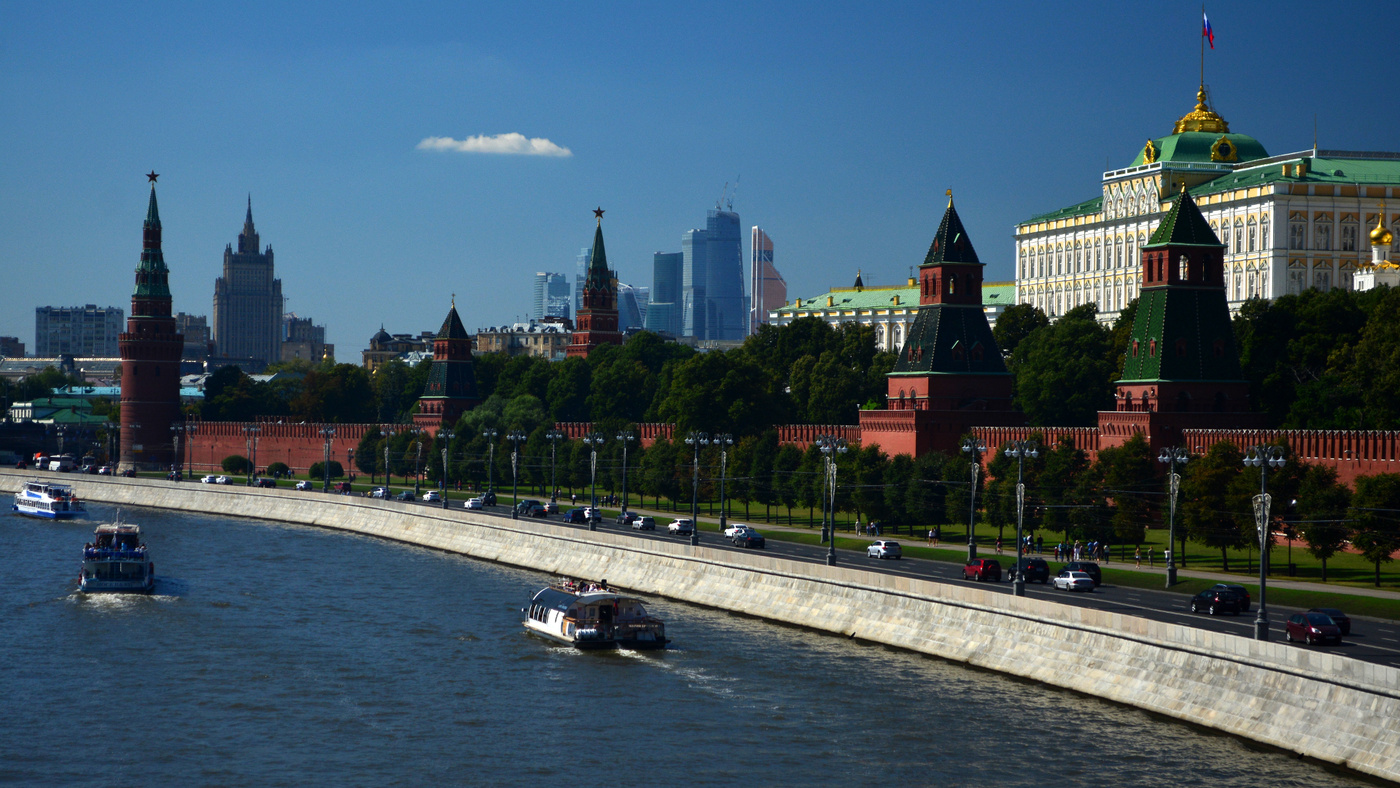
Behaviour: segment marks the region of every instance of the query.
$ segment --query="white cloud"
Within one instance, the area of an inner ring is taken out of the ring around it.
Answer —
[[[545,138],[527,138],[519,133],[505,133],[492,136],[483,135],[473,136],[460,140],[449,137],[426,137],[416,147],[421,150],[468,153],[562,157],[572,157],[570,149],[560,146]]]

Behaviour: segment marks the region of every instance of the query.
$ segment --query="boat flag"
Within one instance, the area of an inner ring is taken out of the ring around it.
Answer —
[[[1202,36],[1208,40],[1211,49],[1213,50],[1213,29],[1203,8],[1203,27]]]

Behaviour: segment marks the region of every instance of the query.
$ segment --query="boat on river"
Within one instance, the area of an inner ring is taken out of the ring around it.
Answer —
[[[70,486],[39,481],[27,481],[14,497],[13,510],[24,515],[48,519],[64,520],[88,516],[84,506],[76,496]]]
[[[561,581],[536,593],[525,610],[524,626],[528,632],[584,650],[607,649],[645,650],[665,648],[667,642],[664,623],[648,614],[640,600],[618,593],[607,587],[606,581],[596,584],[578,581]]]
[[[140,526],[118,522],[96,526],[94,542],[85,545],[80,573],[80,591],[87,593],[151,593],[154,589],[154,564],[150,559],[148,548],[140,541]]]

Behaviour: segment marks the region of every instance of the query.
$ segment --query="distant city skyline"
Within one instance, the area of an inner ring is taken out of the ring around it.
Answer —
[[[46,304],[123,304],[130,296],[149,169],[157,171],[174,310],[209,316],[231,206],[255,193],[260,232],[276,241],[287,311],[314,315],[343,354],[362,348],[380,324],[415,329],[446,309],[453,292],[466,325],[499,325],[529,312],[533,271],[562,271],[591,237],[593,207],[605,208],[611,265],[621,281],[649,285],[656,250],[671,251],[700,211],[732,197],[735,212],[781,241],[781,272],[794,298],[848,283],[858,267],[870,286],[899,284],[922,259],[951,187],[992,280],[1013,279],[1014,227],[1034,215],[1091,199],[1102,172],[1127,166],[1149,138],[1161,137],[1190,106],[1200,78],[1200,9],[1092,2],[1069,7],[1015,1],[995,8],[899,2],[866,8],[789,3],[718,3],[700,15],[683,6],[559,7],[526,22],[514,7],[427,2],[411,6],[276,5],[252,0],[233,6],[188,6],[160,1],[135,13],[118,6],[13,5],[0,32],[1,95],[9,112],[0,132],[10,168],[0,188],[1,333],[34,345],[32,310]],[[1322,8],[1295,2],[1209,8],[1216,48],[1205,51],[1205,77],[1215,109],[1274,153],[1312,146],[1334,150],[1396,151],[1400,114],[1386,80],[1393,51],[1390,4],[1375,2]],[[1312,40],[1340,43],[1307,56],[1279,43],[1296,41],[1301,18]],[[957,30],[959,35],[931,44],[928,30]],[[247,36],[248,19],[276,20]]]

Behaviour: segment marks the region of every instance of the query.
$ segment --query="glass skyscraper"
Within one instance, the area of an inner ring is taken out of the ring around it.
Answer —
[[[705,230],[695,229],[685,232],[682,241],[682,335],[711,340],[740,340],[749,332],[743,278],[743,263],[738,214],[730,211],[712,210],[708,212]]]
[[[532,318],[538,321],[548,317],[572,318],[571,299],[573,291],[565,273],[537,272],[534,279],[533,292]]]

